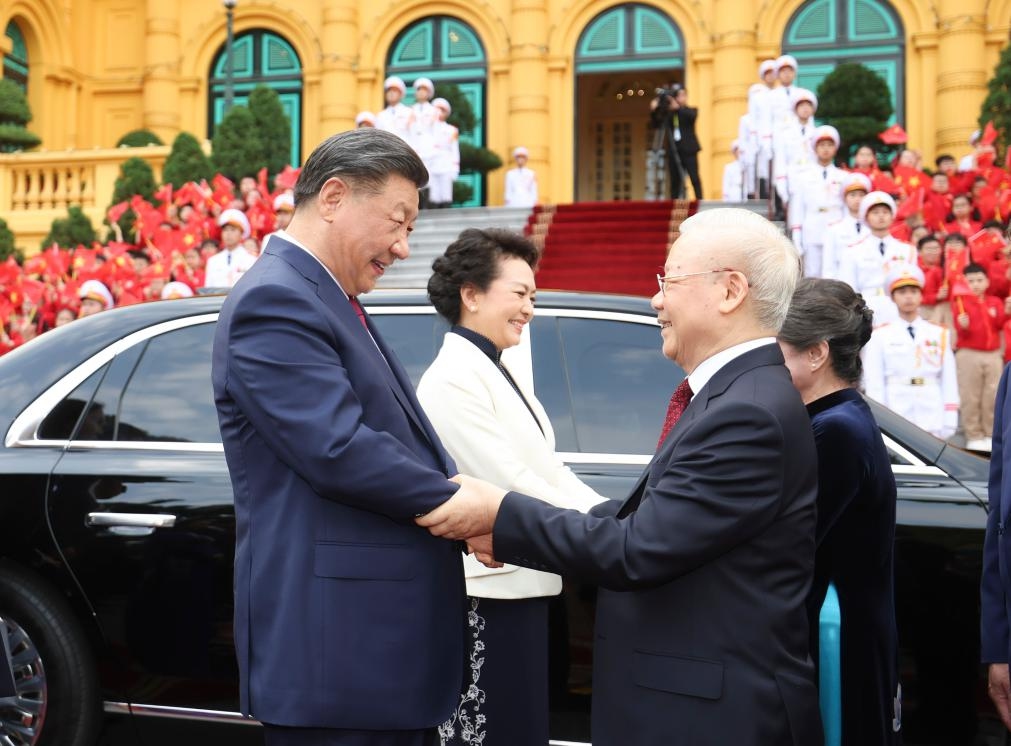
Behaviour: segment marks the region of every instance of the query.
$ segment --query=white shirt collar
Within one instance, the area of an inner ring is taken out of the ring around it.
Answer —
[[[318,256],[307,247],[292,236],[283,229],[275,232],[270,235],[275,235],[285,240],[306,252],[316,261],[321,265],[326,272],[334,281],[337,286],[346,297],[349,295],[344,291],[336,277],[324,263],[320,260]]]
[[[777,344],[776,337],[764,337],[737,344],[715,354],[698,365],[694,371],[688,376],[689,384],[693,393],[693,399],[719,370],[738,357],[754,349],[770,344]]]

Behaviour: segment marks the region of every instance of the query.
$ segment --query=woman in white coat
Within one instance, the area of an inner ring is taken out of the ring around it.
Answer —
[[[536,248],[524,237],[512,231],[467,229],[434,263],[427,290],[435,309],[453,325],[439,353],[420,381],[417,396],[460,471],[560,506],[585,510],[606,499],[584,484],[558,459],[550,420],[523,376],[514,375],[502,357],[503,351],[520,343],[523,330],[534,314]],[[465,683],[459,709],[440,730],[444,744],[480,743],[484,746],[543,744],[548,742],[548,598],[560,593],[562,586],[559,576],[510,565],[490,570],[468,556],[465,561],[470,610],[470,681]]]

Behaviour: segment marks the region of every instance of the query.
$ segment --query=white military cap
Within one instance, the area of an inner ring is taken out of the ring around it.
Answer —
[[[797,87],[792,90],[790,95],[791,101],[791,106],[794,110],[800,102],[806,101],[811,103],[816,111],[819,103],[818,102],[816,94],[808,89]]]
[[[368,123],[375,127],[375,115],[371,112],[367,111],[363,111],[356,114],[355,123],[356,127],[361,125],[363,123]]]
[[[396,76],[389,76],[384,82],[383,87],[384,91],[390,88],[398,88],[402,93],[406,93],[406,85],[400,77]]]
[[[922,289],[925,283],[924,272],[917,266],[909,264],[900,264],[891,269],[886,280],[886,285],[889,294],[902,287],[912,286]]]
[[[777,71],[784,67],[790,67],[797,71],[798,65],[796,58],[788,54],[784,54],[777,58],[775,61]]]
[[[862,199],[858,210],[861,221],[864,221],[867,213],[874,206],[883,204],[887,206],[894,215],[896,208],[895,201],[888,193],[881,191],[872,191],[865,195]]]
[[[816,144],[822,140],[832,140],[838,148],[840,142],[840,135],[838,131],[834,126],[828,125],[823,125],[816,128],[811,140],[812,144]]]
[[[528,157],[529,155],[527,148],[523,146],[516,146],[512,152],[512,157],[515,158],[520,155]]]
[[[414,90],[417,90],[422,87],[427,87],[431,93],[434,93],[435,88],[433,83],[430,78],[424,77],[419,77],[414,81],[413,86]]]
[[[450,104],[447,99],[439,97],[441,98],[436,98],[432,101],[432,105],[442,109],[448,114],[452,113],[452,108]]]
[[[91,279],[84,282],[80,287],[78,293],[78,297],[82,300],[89,299],[103,304],[106,311],[113,307],[114,303],[112,295],[108,288],[100,281],[95,279]]]
[[[230,208],[223,211],[218,218],[218,226],[223,227],[230,225],[237,227],[241,230],[243,239],[250,237],[251,233],[250,225],[247,216],[240,210],[234,208]]]

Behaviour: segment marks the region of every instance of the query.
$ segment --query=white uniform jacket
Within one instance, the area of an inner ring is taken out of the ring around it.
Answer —
[[[825,232],[822,253],[822,277],[829,279],[839,279],[839,265],[843,254],[849,246],[855,243],[871,230],[857,216],[851,215],[843,206],[842,211],[842,218],[828,225]]]
[[[795,244],[805,258],[805,275],[810,276],[822,276],[822,250],[828,226],[841,218],[844,210],[842,191],[846,172],[833,165],[822,167],[815,162],[807,165],[798,170],[790,183],[789,212],[791,234]]]
[[[911,323],[899,319],[876,329],[862,353],[866,394],[917,425],[941,438],[947,438],[955,432],[958,424],[959,400],[955,365],[949,329],[918,318]],[[911,325],[913,329],[913,337],[908,333]]]
[[[534,207],[538,201],[538,186],[535,172],[526,167],[520,168],[516,167],[506,172],[505,195],[504,202],[506,206],[515,207]]]
[[[398,135],[406,142],[411,142],[415,116],[411,108],[402,103],[398,103],[393,106],[388,106],[376,115],[376,128]]]
[[[892,236],[876,237],[868,229],[865,236],[844,249],[839,261],[839,279],[845,282],[862,294],[867,304],[874,312],[873,325],[880,326],[897,318],[897,309],[885,289],[885,281],[892,267],[903,264],[916,264],[916,251],[911,245],[900,241]]]
[[[251,268],[256,258],[240,245],[231,251],[222,250],[208,258],[205,269],[205,277],[204,286],[210,288],[233,287],[245,271]]]
[[[813,117],[803,124],[794,116],[792,121],[778,126],[773,134],[775,185],[781,199],[785,202],[789,202],[791,193],[790,181],[798,178],[798,171],[817,161],[810,138],[814,135],[816,128]]]
[[[422,377],[417,390],[418,398],[443,444],[455,461],[460,472],[486,480],[502,488],[536,497],[557,506],[585,511],[606,499],[581,482],[555,453],[555,439],[549,418],[521,374],[513,377],[537,418],[537,422],[501,372],[487,355],[469,340],[453,332],[448,332],[438,355]],[[486,568],[470,556],[465,559],[468,595],[486,598],[513,599],[556,595],[562,590],[561,578],[556,575],[510,565],[497,569]]]

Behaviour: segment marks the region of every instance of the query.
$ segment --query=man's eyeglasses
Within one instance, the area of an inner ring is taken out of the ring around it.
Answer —
[[[669,286],[675,283],[680,282],[688,278],[724,272],[733,272],[738,270],[730,268],[721,268],[712,270],[676,275],[662,276],[659,274],[656,275],[660,292],[665,294]]]

